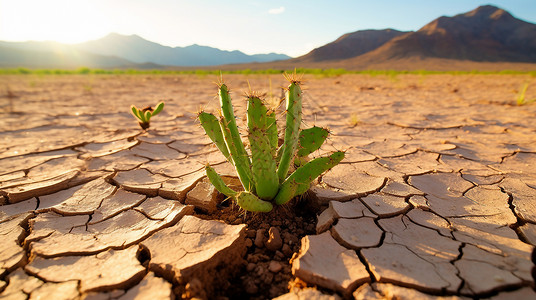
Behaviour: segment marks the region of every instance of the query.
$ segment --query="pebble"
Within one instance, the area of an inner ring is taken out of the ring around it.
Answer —
[[[244,283],[244,286],[246,293],[250,294],[254,294],[258,293],[258,288],[254,281],[249,280]]]
[[[252,229],[248,229],[246,232],[247,237],[250,238],[255,238],[256,236],[256,230]]]
[[[293,251],[292,250],[288,244],[285,244],[283,245],[281,250],[286,257],[291,257],[293,255]]]
[[[265,232],[267,230],[263,229],[258,229],[260,230],[257,230],[255,239],[254,243],[256,247],[261,248],[264,246]]]
[[[272,273],[268,273],[264,274],[264,278],[263,281],[265,284],[270,284],[274,281],[273,280],[274,277]]]
[[[248,272],[252,272],[256,267],[256,264],[252,263],[249,263],[246,268],[246,269]]]
[[[281,263],[280,263],[276,261],[271,261],[268,268],[272,273],[277,273],[281,271],[282,267]]]
[[[261,266],[258,266],[256,269],[256,274],[260,276],[264,274],[265,273],[265,269]]]
[[[281,249],[283,242],[280,235],[279,230],[275,227],[270,227],[269,232],[269,237],[266,243],[265,244],[266,248],[272,251],[275,251]]]
[[[245,259],[249,262],[252,263],[256,263],[258,262],[258,258],[257,256],[252,254],[248,254],[247,258]]]

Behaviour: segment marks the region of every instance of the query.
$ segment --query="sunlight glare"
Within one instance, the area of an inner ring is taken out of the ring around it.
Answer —
[[[0,34],[6,40],[18,41],[35,40],[44,41],[42,40],[56,41],[66,43],[76,43],[99,38],[105,35],[109,32],[109,19],[90,1],[48,0],[50,1],[14,1],[0,0]]]

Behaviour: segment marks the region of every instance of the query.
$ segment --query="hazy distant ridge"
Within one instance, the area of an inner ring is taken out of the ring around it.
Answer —
[[[118,56],[136,63],[144,63],[149,62],[163,65],[178,66],[203,66],[236,63],[263,62],[288,59],[287,55],[274,53],[266,54],[248,55],[239,51],[227,51],[205,46],[193,45],[185,47],[169,47],[148,41],[136,35],[126,36],[113,33],[101,39],[87,42],[75,45],[77,49],[83,50],[91,53],[103,55]]]
[[[239,51],[226,51],[206,46],[193,45],[185,47],[169,47],[148,41],[136,35],[127,36],[113,33],[100,39],[72,45],[53,42],[10,42],[0,41],[0,67],[60,68],[69,68],[85,66],[95,68],[163,68],[167,66],[204,66],[241,63],[264,62],[289,59],[287,55],[274,53],[249,55]]]

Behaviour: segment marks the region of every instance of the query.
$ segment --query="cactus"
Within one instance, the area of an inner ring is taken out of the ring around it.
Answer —
[[[149,106],[142,109],[140,109],[133,105],[131,105],[131,113],[139,120],[139,124],[141,128],[145,130],[149,128],[150,126],[150,121],[151,117],[156,115],[162,111],[164,107],[164,102],[161,102],[156,105],[154,111],[153,108]]]
[[[219,96],[221,108],[221,115],[219,119],[214,115],[203,111],[198,114],[198,118],[207,135],[227,159],[235,168],[245,191],[238,192],[229,188],[213,168],[207,165],[205,169],[208,178],[218,191],[232,199],[244,210],[255,212],[268,212],[272,210],[274,204],[283,205],[295,197],[304,194],[309,188],[311,183],[324,172],[338,164],[344,157],[344,152],[339,151],[327,156],[314,159],[309,161],[308,155],[319,149],[329,134],[327,129],[316,127],[300,130],[302,119],[302,92],[300,82],[295,73],[291,75],[285,74],[285,78],[290,82],[286,94],[286,123],[283,143],[278,149],[278,135],[275,112],[267,107],[260,94],[253,92],[246,93],[247,101],[247,137],[249,141],[251,156],[246,150],[237,127],[228,87],[223,82],[219,83]],[[290,166],[298,166],[295,171],[289,175]]]

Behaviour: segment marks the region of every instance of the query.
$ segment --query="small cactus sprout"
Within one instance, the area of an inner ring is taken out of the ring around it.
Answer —
[[[218,84],[221,109],[220,119],[213,114],[202,111],[198,114],[198,118],[207,135],[231,164],[235,167],[238,177],[245,191],[235,191],[226,185],[224,181],[210,165],[205,166],[207,177],[218,191],[232,199],[244,210],[255,212],[268,212],[272,210],[274,205],[281,205],[285,204],[295,197],[303,194],[309,189],[311,183],[324,172],[338,164],[344,157],[344,152],[340,151],[332,153],[328,156],[309,159],[309,155],[320,148],[330,133],[327,129],[316,127],[301,130],[300,126],[302,122],[302,93],[300,79],[294,74],[285,74],[286,79],[290,82],[286,92],[286,119],[283,144],[278,148],[278,135],[275,111],[269,108],[263,99],[261,94],[250,91],[247,95],[247,135],[250,153],[246,149],[237,126],[230,95],[227,86],[223,83]],[[291,167],[296,167],[295,171],[290,174]]]
[[[150,127],[150,121],[151,117],[156,115],[162,111],[164,107],[164,102],[159,102],[153,110],[153,108],[149,106],[142,109],[140,109],[133,105],[131,105],[131,113],[139,120],[139,124],[144,131]]]

